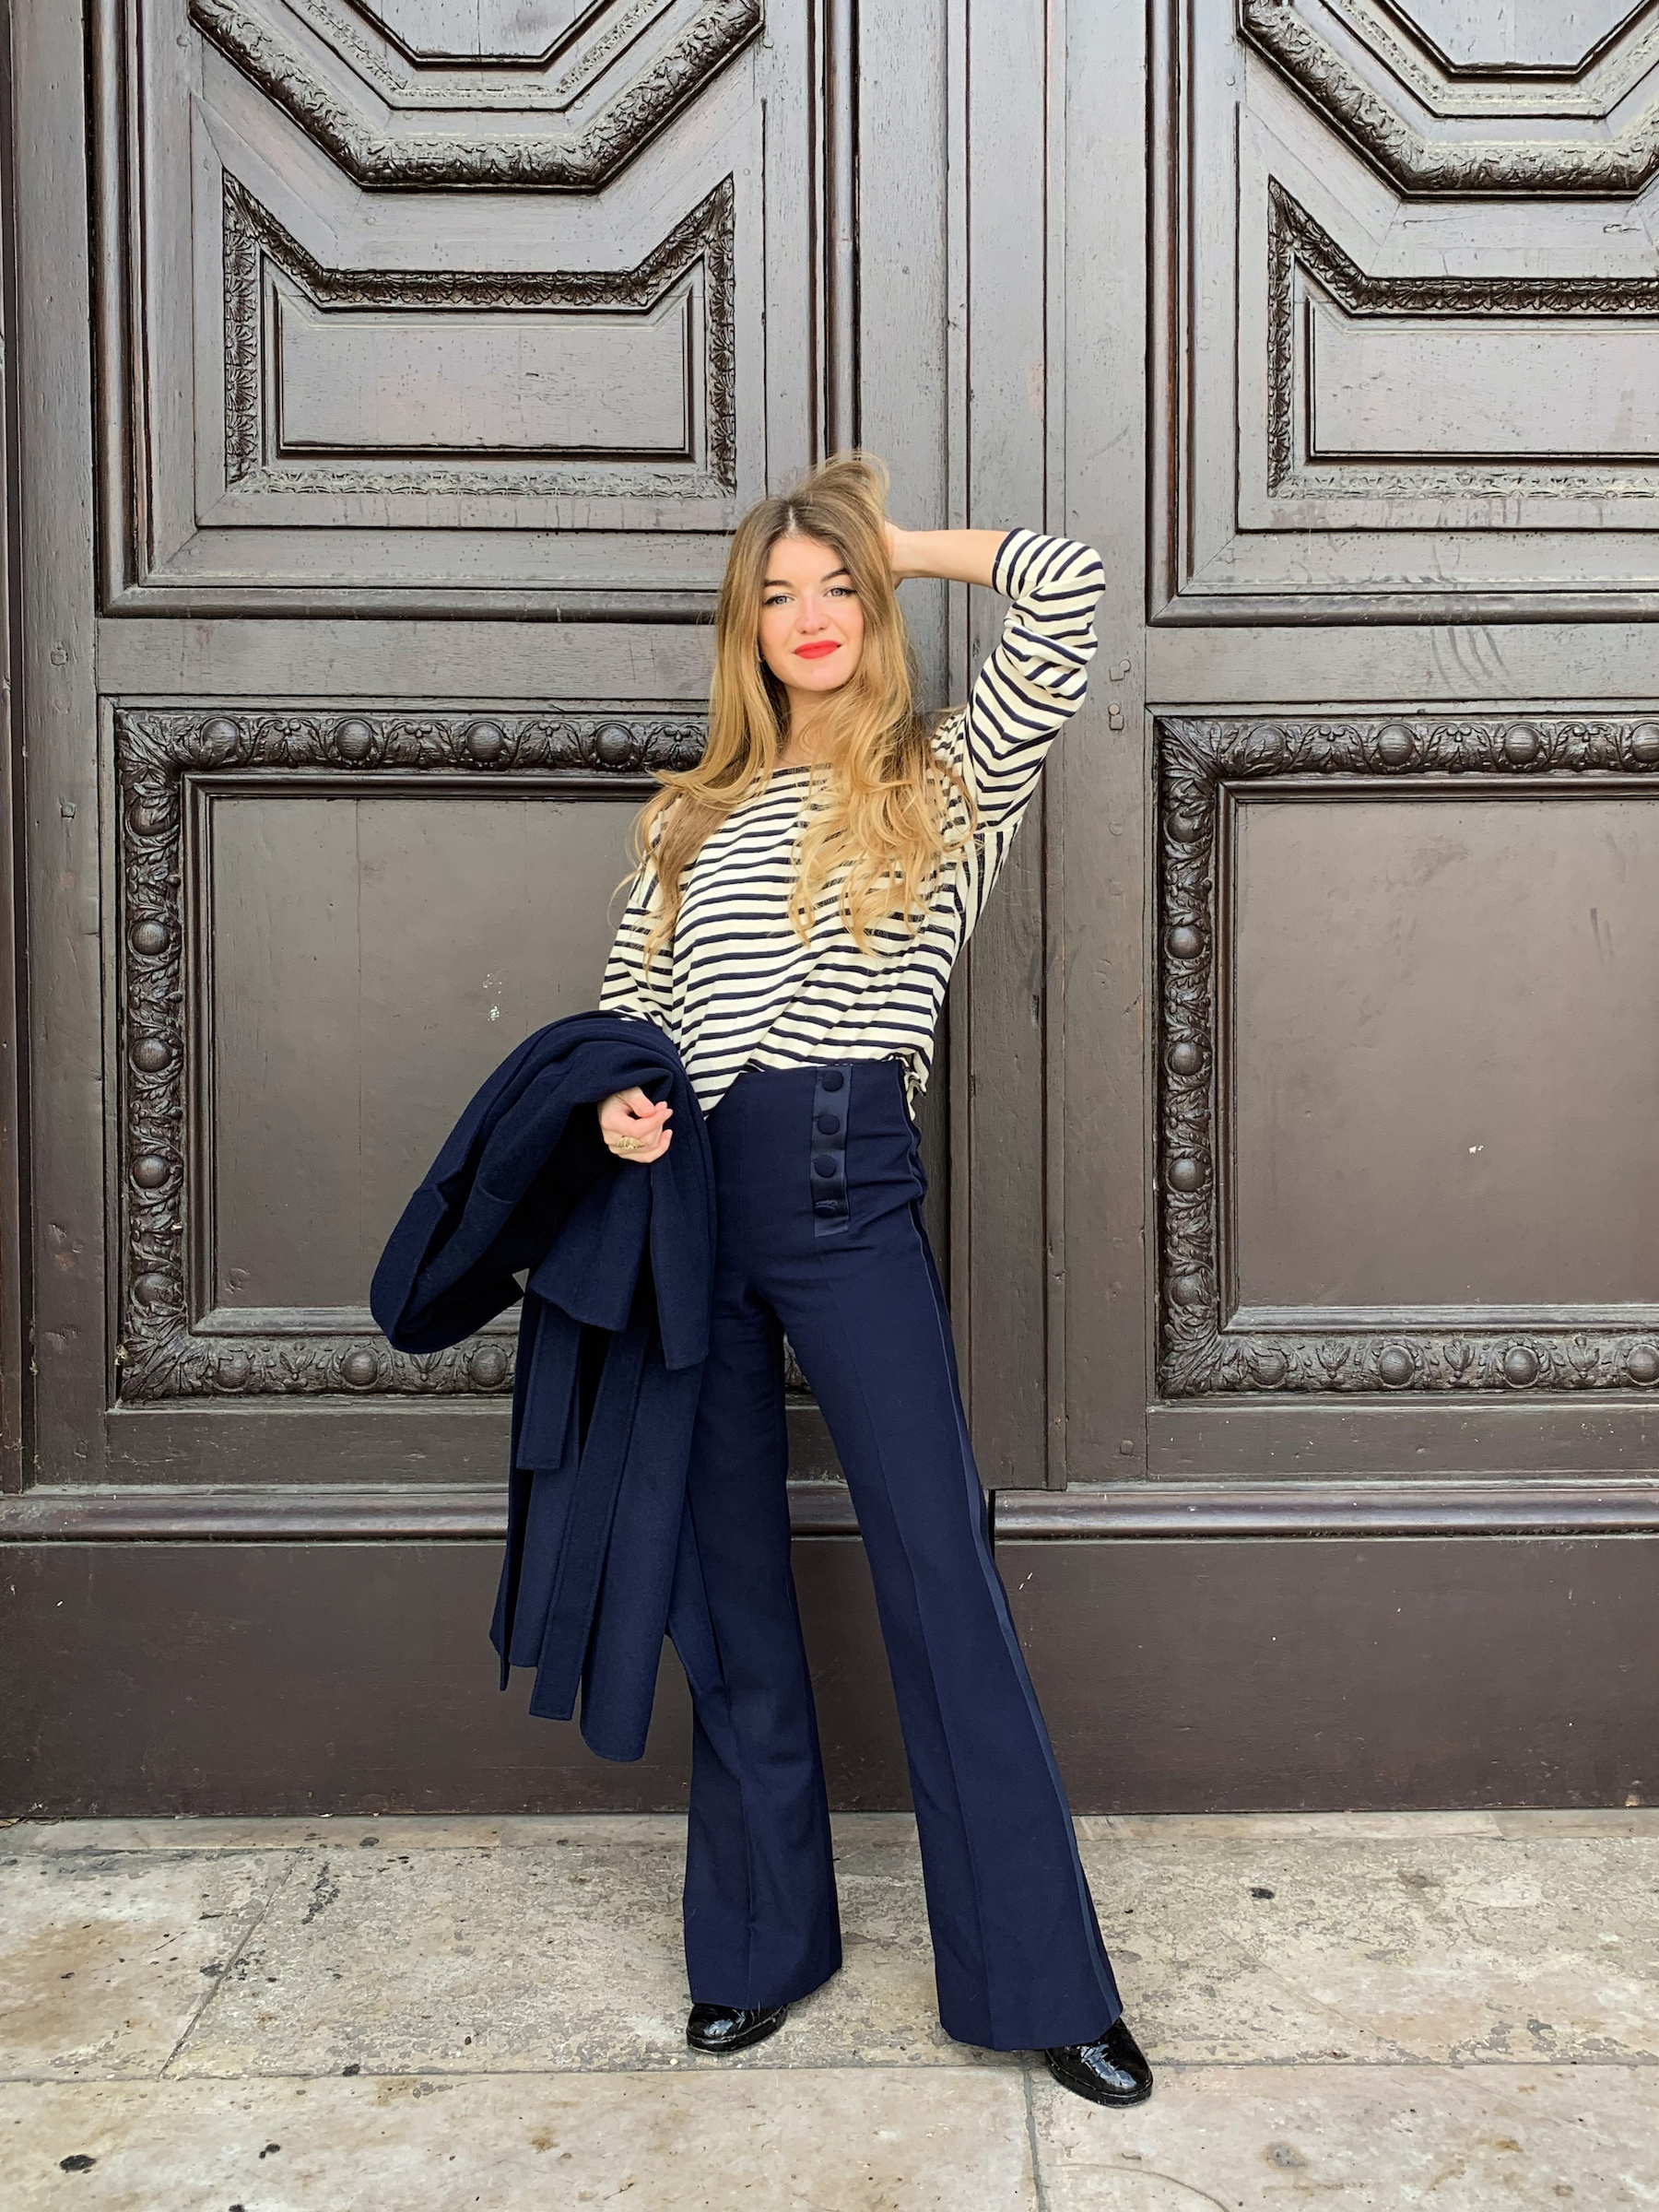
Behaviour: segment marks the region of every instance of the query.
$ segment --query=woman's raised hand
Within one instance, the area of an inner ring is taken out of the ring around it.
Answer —
[[[895,580],[926,577],[985,585],[992,583],[995,559],[1007,533],[1000,530],[905,530],[888,522],[884,524],[889,562]]]
[[[672,1131],[666,1126],[672,1111],[665,1103],[654,1103],[637,1087],[607,1097],[597,1109],[602,1139],[616,1157],[634,1164],[649,1164],[665,1155],[672,1140]]]

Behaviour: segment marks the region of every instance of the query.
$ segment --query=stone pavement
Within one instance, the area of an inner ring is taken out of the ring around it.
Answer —
[[[0,1834],[0,2205],[7,2212],[460,2212],[623,2206],[630,2212],[1244,2212],[1427,2206],[1449,2212],[1659,2206],[1659,1811],[1620,1813],[1083,1819],[1081,1845],[1134,2022],[1160,2076],[1153,2101],[1127,2114],[1096,2111],[1054,2088],[1039,2062],[952,2045],[937,2031],[912,1826],[898,1816],[837,1821],[848,1962],[772,2041],[736,2061],[688,2055],[677,1912],[684,1821],[655,1818],[112,1821],[16,1826]]]

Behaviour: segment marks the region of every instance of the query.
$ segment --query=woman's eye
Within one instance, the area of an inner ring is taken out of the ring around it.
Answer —
[[[763,601],[763,606],[769,608],[778,606],[787,603],[787,594],[779,594],[766,597]]]
[[[839,597],[852,597],[857,595],[853,586],[837,586],[831,588],[830,595]]]

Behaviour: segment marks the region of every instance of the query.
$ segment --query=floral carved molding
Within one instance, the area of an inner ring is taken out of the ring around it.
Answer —
[[[1405,716],[1359,720],[1163,719],[1157,724],[1159,838],[1157,1045],[1159,1057],[1157,1198],[1159,1257],[1159,1382],[1171,1399],[1224,1394],[1623,1391],[1659,1383],[1659,1333],[1609,1322],[1570,1329],[1482,1327],[1477,1308],[1459,1327],[1407,1322],[1381,1330],[1340,1327],[1337,1316],[1322,1334],[1230,1326],[1223,1312],[1221,1106],[1218,1085],[1224,1060],[1218,984],[1218,846],[1229,789],[1288,779],[1330,782],[1335,796],[1344,779],[1409,782],[1426,793],[1471,777],[1488,788],[1520,781],[1543,793],[1585,778],[1659,778],[1659,720],[1459,719]]]
[[[1305,0],[1239,0],[1239,24],[1243,39],[1264,55],[1402,192],[1413,194],[1579,194],[1612,198],[1630,198],[1659,175],[1659,104],[1651,104],[1622,129],[1609,131],[1594,121],[1580,135],[1539,137],[1529,134],[1525,117],[1514,117],[1510,136],[1429,136],[1360,75],[1351,61],[1314,28]]]
[[[1652,317],[1659,309],[1659,276],[1652,275],[1483,276],[1464,275],[1371,276],[1363,271],[1276,179],[1268,183],[1269,324],[1268,346],[1268,490],[1276,497],[1419,499],[1450,491],[1548,498],[1653,498],[1659,483],[1625,466],[1563,467],[1547,464],[1482,465],[1426,460],[1410,468],[1310,466],[1302,451],[1308,410],[1299,374],[1306,279],[1350,317],[1543,318]]]
[[[418,63],[402,41],[387,35],[375,9],[357,7],[353,0],[296,0],[301,17],[394,107],[510,106],[519,110],[567,108],[673,7],[674,0],[632,0],[578,18],[537,56],[516,53],[504,78],[488,68],[481,70],[469,51],[464,70],[452,65],[462,57],[450,54],[447,71],[428,53]],[[364,18],[383,34],[379,41],[364,35]],[[555,64],[561,66],[557,78],[548,74]]]
[[[477,187],[496,190],[541,189],[592,191],[613,177],[763,29],[764,0],[712,0],[694,16],[669,47],[581,127],[552,134],[510,135],[390,131],[337,96],[295,47],[276,33],[245,0],[189,0],[194,26],[360,185],[367,187]]]
[[[315,260],[234,178],[226,175],[223,202],[226,474],[229,484],[253,489],[352,494],[453,492],[672,498],[733,490],[736,482],[734,185],[727,177],[631,270],[531,273],[330,269]],[[594,312],[652,310],[700,267],[703,274],[703,453],[701,465],[665,467],[626,463],[596,467],[557,464],[505,469],[472,465],[299,466],[267,455],[268,347],[265,298],[270,271],[278,271],[316,306]]]
[[[434,1356],[395,1354],[377,1333],[211,1334],[192,1311],[193,1246],[211,1227],[191,1218],[205,1179],[194,1171],[206,1134],[198,1124],[194,1008],[193,898],[186,876],[192,782],[278,776],[288,792],[360,790],[367,779],[406,791],[428,778],[477,782],[511,777],[519,792],[541,780],[566,794],[693,763],[703,746],[704,724],[695,717],[404,710],[206,708],[187,712],[119,706],[114,720],[119,800],[119,959],[121,1265],[118,1392],[123,1402],[260,1395],[496,1395],[512,1390],[512,1359],[509,1343],[489,1335]]]

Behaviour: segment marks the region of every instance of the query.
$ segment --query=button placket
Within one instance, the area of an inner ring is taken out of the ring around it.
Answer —
[[[818,1070],[815,1085],[810,1147],[809,1177],[816,1235],[820,1238],[847,1231],[850,1218],[846,1175],[846,1135],[851,1087],[851,1068],[844,1065],[826,1065]]]

